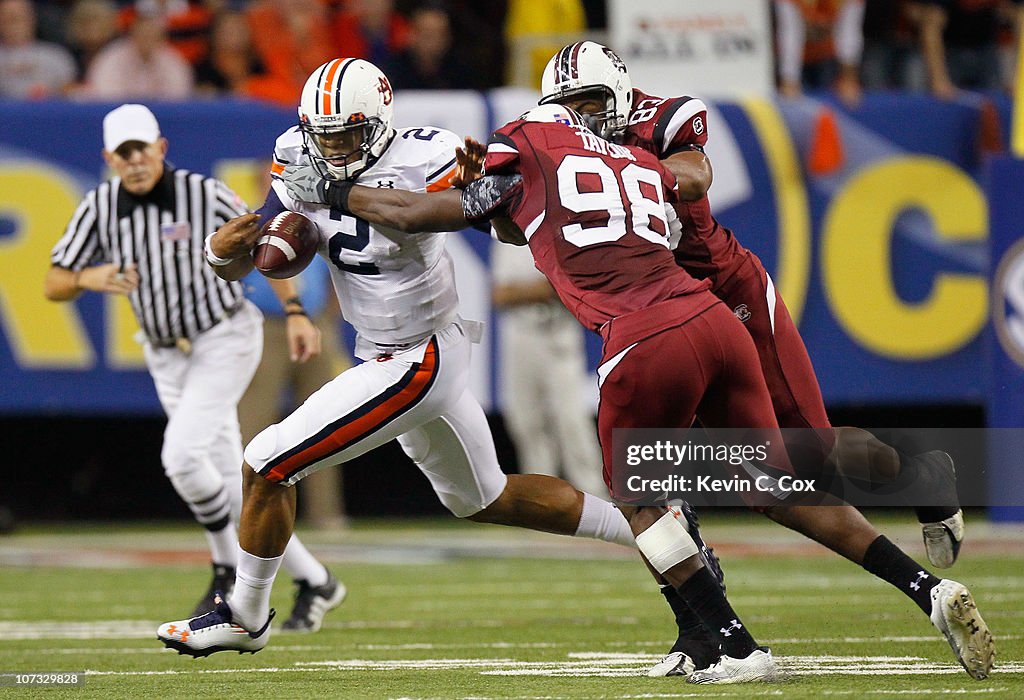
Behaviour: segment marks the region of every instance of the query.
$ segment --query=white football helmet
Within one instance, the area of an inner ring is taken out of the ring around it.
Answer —
[[[393,92],[387,77],[374,65],[363,59],[333,59],[317,68],[308,78],[303,88],[298,109],[299,123],[307,153],[313,166],[322,177],[331,180],[351,180],[373,164],[384,152],[396,132],[391,125],[393,117]]]
[[[545,104],[533,108],[518,117],[519,121],[536,122],[560,123],[585,129],[590,129],[582,115],[567,107],[557,104]]]
[[[610,49],[593,41],[584,41],[566,46],[553,56],[544,69],[541,86],[543,97],[538,104],[560,103],[593,95],[605,101],[606,109],[597,113],[584,115],[593,130],[603,138],[612,139],[622,133],[627,126],[633,100],[632,85],[625,65],[621,58]]]

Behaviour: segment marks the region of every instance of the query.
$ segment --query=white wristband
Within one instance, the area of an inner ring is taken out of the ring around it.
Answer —
[[[234,262],[235,258],[222,258],[218,256],[212,251],[211,240],[214,234],[210,234],[205,240],[205,255],[208,263],[215,267],[220,267],[228,265]]]

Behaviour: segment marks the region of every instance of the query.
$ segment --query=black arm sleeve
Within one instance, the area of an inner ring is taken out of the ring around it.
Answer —
[[[521,174],[513,175],[491,175],[485,176],[469,184],[462,193],[462,205],[465,218],[471,223],[483,221],[507,213],[518,201],[522,195],[523,187]]]

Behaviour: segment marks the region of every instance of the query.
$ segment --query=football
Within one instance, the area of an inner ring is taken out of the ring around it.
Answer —
[[[298,213],[287,211],[279,214],[264,224],[252,254],[254,265],[264,276],[275,279],[286,279],[298,275],[309,265],[316,253],[319,243],[319,234],[316,224],[308,218]]]

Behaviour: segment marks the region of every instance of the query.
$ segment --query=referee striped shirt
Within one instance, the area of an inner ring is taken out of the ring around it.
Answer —
[[[146,336],[155,344],[173,344],[177,338],[193,338],[212,327],[235,311],[243,300],[242,284],[220,279],[206,263],[204,251],[205,237],[227,221],[247,212],[244,201],[219,180],[181,169],[173,169],[167,164],[163,175],[149,195],[136,196],[121,188],[121,178],[115,177],[87,193],[51,254],[51,264],[74,271],[99,263],[115,263],[123,267],[135,263],[141,282],[129,297],[136,317]]]

